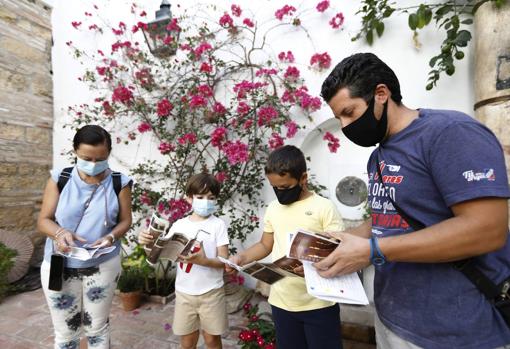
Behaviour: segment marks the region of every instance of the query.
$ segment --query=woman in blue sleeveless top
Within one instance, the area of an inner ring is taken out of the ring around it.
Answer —
[[[77,158],[75,166],[70,173],[62,189],[62,170],[52,170],[44,192],[43,201],[38,222],[38,230],[47,235],[44,260],[41,269],[41,278],[44,292],[50,311],[55,333],[55,348],[79,348],[80,336],[83,330],[88,340],[89,347],[100,348],[109,348],[110,341],[109,316],[113,296],[120,270],[120,239],[131,227],[131,179],[120,173],[120,192],[115,192],[114,181],[119,185],[118,177],[114,180],[107,161],[111,151],[111,136],[107,131],[96,125],[87,125],[78,130],[74,137],[73,146]],[[105,248],[106,253],[94,258],[79,258],[71,257],[72,247],[86,245]],[[51,255],[63,255],[67,255],[63,260],[62,284],[54,284],[59,258]],[[53,259],[52,277],[50,281],[50,263]]]

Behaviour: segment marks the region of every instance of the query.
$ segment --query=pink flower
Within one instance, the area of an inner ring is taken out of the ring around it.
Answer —
[[[146,205],[151,205],[152,203],[152,201],[149,196],[147,192],[145,191],[140,195],[139,199],[140,203]],[[138,315],[136,314],[135,314],[133,315]]]
[[[248,161],[249,157],[248,145],[238,140],[234,142],[229,141],[225,143],[223,147],[223,151],[227,157],[228,161],[231,165],[234,165]]]
[[[283,7],[275,12],[275,17],[281,21],[282,19],[283,21],[283,17],[287,15],[292,15],[296,10],[296,8],[292,6],[286,5],[283,6]]]
[[[284,145],[284,141],[283,139],[278,133],[274,132],[275,133],[272,133],[271,137],[269,140],[269,148],[273,150],[278,148]]]
[[[72,23],[71,21],[72,26],[76,29],[80,28],[78,27],[83,23],[81,22],[73,21]]]
[[[184,199],[171,199],[167,202],[161,202],[158,206],[158,212],[162,213],[168,217],[171,221],[175,221],[181,218],[191,209],[191,205]]]
[[[226,140],[227,130],[225,127],[218,127],[212,132],[211,137],[211,144],[215,147],[217,147],[221,149],[222,145],[222,143]]]
[[[212,46],[208,43],[207,42],[203,42],[192,52],[194,52],[196,59],[200,59],[203,53],[207,51],[212,50]]]
[[[298,103],[302,109],[309,111],[307,112],[312,112],[316,111],[320,109],[322,105],[321,99],[318,97],[313,97],[307,93],[308,89],[304,86],[302,86],[295,91],[294,94],[298,99]]]
[[[215,176],[216,179],[221,183],[225,182],[228,178],[228,174],[227,174],[224,172],[218,172]]]
[[[173,109],[174,107],[172,103],[168,101],[169,100],[165,98],[158,102],[157,107],[157,115],[161,117],[167,117]]]
[[[121,48],[130,48],[131,46],[131,42],[127,41],[123,42],[118,41],[111,45],[112,49],[112,52],[116,52],[117,51]]]
[[[266,125],[270,124],[272,120],[278,117],[278,112],[274,107],[270,106],[262,106],[257,112],[258,120],[257,122],[258,126]]]
[[[284,74],[284,78],[290,81],[294,81],[298,79],[300,75],[300,71],[295,67],[293,66],[289,66],[285,72]]]
[[[249,129],[253,124],[253,119],[248,119],[248,121],[247,119],[243,125],[244,130],[245,129]]]
[[[329,21],[329,23],[333,29],[337,29],[341,27],[344,22],[345,19],[343,13],[339,12]]]
[[[250,109],[250,107],[244,102],[240,102],[237,108],[237,112],[240,116],[244,116],[249,113]]]
[[[339,139],[329,132],[326,132],[323,138],[323,140],[329,141],[328,142],[328,147],[330,151],[331,152],[336,153],[337,149],[340,147],[339,140]]]
[[[328,69],[330,66],[332,61],[330,55],[326,52],[325,52],[321,54],[317,53],[312,56],[310,60],[310,65],[313,66],[317,66],[320,70],[324,69]]]
[[[108,101],[104,101],[102,104],[103,110],[105,115],[108,116],[113,116],[115,111]]]
[[[287,121],[285,124],[285,125],[287,129],[286,137],[289,138],[293,138],[296,134],[298,130],[298,125],[293,121]]]
[[[262,68],[256,72],[256,76],[259,77],[263,75],[267,76],[272,75],[273,75],[277,74],[277,70],[273,68],[272,69]]]
[[[122,103],[126,105],[130,105],[133,99],[133,95],[130,89],[129,89],[122,85],[118,85],[114,90],[113,92],[112,99],[113,102],[118,102]]]
[[[287,53],[283,52],[280,52],[278,55],[278,59],[283,62],[293,63],[295,60],[295,59],[292,52],[291,51],[287,51]]]
[[[144,133],[149,131],[153,129],[152,128],[150,124],[146,122],[142,122],[138,127],[138,130],[140,133]]]
[[[229,14],[225,12],[223,16],[220,18],[219,23],[221,26],[226,28],[229,27],[233,27],[233,20],[232,18]]]
[[[197,136],[193,133],[187,133],[178,139],[178,143],[182,145],[191,144],[196,144],[198,141]]]
[[[163,39],[163,43],[166,45],[170,45],[174,40],[173,36],[168,35]]]
[[[175,150],[175,146],[169,143],[165,142],[161,142],[158,148],[162,155],[163,154],[167,154]]]
[[[213,112],[218,115],[222,115],[226,114],[227,111],[225,107],[219,102],[215,102],[215,104],[213,106]]]
[[[254,23],[251,19],[247,18],[246,17],[243,21],[243,24],[250,28],[253,28],[254,27]]]
[[[147,15],[146,11],[142,11],[139,15],[139,16],[144,17]]]
[[[328,0],[324,0],[324,1],[319,2],[316,7],[317,11],[319,12],[323,12],[327,10],[329,8],[330,4]]]
[[[231,7],[232,14],[237,17],[240,17],[242,12],[241,8],[239,8],[241,7],[235,4],[232,4]]]
[[[293,103],[295,102],[295,98],[293,92],[289,90],[285,90],[280,99],[283,103]]]
[[[203,96],[199,95],[192,95],[190,100],[189,104],[192,109],[197,109],[195,108],[203,107],[207,105],[207,101]]]
[[[252,82],[245,80],[244,80],[239,83],[236,84],[233,89],[237,94],[237,98],[245,98],[247,93],[265,86],[267,86],[267,83],[256,82]]]
[[[209,97],[213,96],[213,92],[212,88],[208,85],[200,85],[198,88],[198,94],[204,97]]]
[[[205,62],[203,62],[200,67],[200,69],[199,67],[200,72],[211,73],[212,71],[212,67],[213,69],[212,65],[209,64]]]
[[[109,67],[103,67],[97,66],[96,69],[97,73],[101,76],[104,76],[107,72],[109,69]]]
[[[180,32],[182,30],[180,26],[179,27],[178,22],[176,18],[173,18],[169,24],[167,25],[166,30],[169,31]]]

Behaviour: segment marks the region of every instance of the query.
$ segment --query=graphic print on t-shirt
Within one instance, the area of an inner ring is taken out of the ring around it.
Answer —
[[[374,233],[381,236],[390,235],[392,230],[400,232],[409,228],[408,224],[399,214],[388,196],[389,195],[393,201],[397,202],[397,188],[404,182],[405,176],[400,173],[402,165],[394,164],[387,164],[383,160],[379,162],[379,168],[382,175],[382,180],[375,168],[369,174],[369,181],[368,188],[372,220],[372,225]]]

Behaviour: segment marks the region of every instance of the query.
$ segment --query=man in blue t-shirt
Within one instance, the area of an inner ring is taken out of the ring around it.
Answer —
[[[328,257],[315,265],[325,277],[353,272],[367,266],[372,262],[375,266],[374,292],[376,337],[379,348],[481,349],[486,348],[510,348],[510,329],[499,312],[484,295],[462,272],[455,268],[455,261],[471,258],[476,268],[497,285],[510,277],[510,243],[508,237],[508,199],[510,193],[502,147],[491,131],[479,122],[462,113],[454,111],[425,109],[413,110],[403,105],[398,79],[390,68],[372,53],[360,53],[346,58],[337,65],[322,85],[322,95],[341,124],[343,133],[353,142],[364,147],[379,145],[371,155],[367,166],[369,177],[369,202],[373,218],[353,230],[335,234],[343,243]]]

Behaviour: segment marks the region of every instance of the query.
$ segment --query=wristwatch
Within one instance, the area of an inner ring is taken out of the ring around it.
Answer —
[[[375,266],[381,266],[386,263],[386,259],[384,255],[380,249],[378,244],[378,240],[376,236],[372,236],[370,239],[370,259],[371,263]]]

